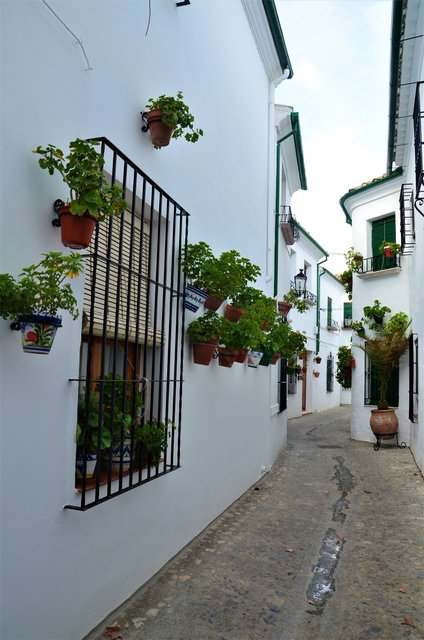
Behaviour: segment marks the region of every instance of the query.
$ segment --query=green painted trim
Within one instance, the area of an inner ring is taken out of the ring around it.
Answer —
[[[305,230],[297,220],[294,220],[295,225],[299,228],[298,229],[314,244],[328,259],[329,255],[315,239]]]
[[[305,168],[304,161],[303,151],[299,118],[299,113],[295,112],[290,113],[291,119],[291,123],[292,129],[294,133],[294,142],[296,155],[301,187],[302,190],[307,190],[307,184]]]
[[[323,267],[324,270],[326,274],[333,278],[336,282],[338,284],[343,288],[344,288],[344,284],[331,272],[327,269]]]
[[[285,42],[280,22],[274,0],[262,0],[262,2],[274,44],[280,63],[283,72],[287,69],[289,69],[288,79],[293,78],[293,70]]]
[[[397,96],[399,77],[401,42],[402,19],[403,13],[403,0],[393,0],[391,34],[391,55],[390,78],[389,103],[389,123],[388,140],[387,163],[387,172],[391,173],[395,150],[394,142],[395,136],[397,109]]]
[[[360,193],[371,189],[375,187],[391,180],[397,178],[402,175],[403,171],[402,167],[398,167],[397,169],[389,174],[375,180],[360,187],[352,189],[340,198],[339,203],[342,209],[345,214],[346,219],[346,223],[351,225],[352,221],[351,217],[345,206],[346,200]]]

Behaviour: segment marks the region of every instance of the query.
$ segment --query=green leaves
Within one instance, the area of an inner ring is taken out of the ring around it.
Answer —
[[[187,141],[194,143],[198,141],[200,136],[203,136],[203,129],[194,129],[194,117],[190,112],[189,108],[184,102],[183,92],[179,90],[176,97],[161,95],[157,99],[150,98],[145,107],[148,111],[159,110],[162,112],[162,122],[173,130],[172,137],[177,139],[183,135]],[[184,134],[185,129],[189,130]]]
[[[116,185],[109,185],[103,170],[104,158],[95,148],[99,143],[77,139],[69,143],[70,153],[66,158],[62,150],[50,144],[43,148],[39,145],[32,152],[42,156],[39,160],[39,166],[43,169],[47,169],[51,176],[56,171],[61,174],[63,180],[70,190],[71,213],[75,215],[82,215],[87,211],[99,221],[103,221],[109,216],[120,215],[128,205],[122,196],[122,190]]]
[[[83,260],[79,253],[74,252],[66,256],[60,252],[50,252],[42,255],[45,256],[39,263],[23,268],[17,281],[9,274],[0,274],[0,316],[6,319],[16,320],[18,316],[30,313],[42,313],[53,316],[57,315],[58,309],[68,311],[75,320],[78,316],[77,301],[73,294],[72,288],[66,279],[77,277],[83,268]]]

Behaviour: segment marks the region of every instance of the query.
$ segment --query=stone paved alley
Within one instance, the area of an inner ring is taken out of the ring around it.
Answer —
[[[98,640],[108,637],[132,640],[379,640],[424,639],[424,483],[409,450],[385,445],[376,453],[371,444],[352,441],[349,436],[350,411],[347,406],[289,421],[289,446],[268,474],[235,503],[148,583],[89,635],[86,640]]]

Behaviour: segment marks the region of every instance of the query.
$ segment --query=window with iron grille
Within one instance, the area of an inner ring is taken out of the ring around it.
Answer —
[[[333,392],[334,390],[334,358],[331,353],[330,354],[327,358],[326,365],[326,391],[329,392]]]
[[[422,135],[422,126],[421,121],[423,117],[423,113],[421,109],[421,104],[420,93],[422,88],[423,82],[418,82],[417,85],[414,104],[413,115],[414,144],[415,164],[415,178],[416,198],[418,199],[422,197],[422,192],[424,180],[422,149],[423,142]]]
[[[352,323],[352,302],[345,302],[343,306],[343,327],[346,328],[350,328]]]
[[[332,323],[332,300],[329,296],[327,299],[327,327],[331,327]]]
[[[389,257],[382,255],[379,247],[383,241],[396,242],[396,229],[395,214],[390,215],[372,222],[372,263],[372,270],[377,271],[396,267],[398,264],[397,256]]]
[[[411,334],[409,341],[409,420],[414,423],[418,422],[418,378],[419,371],[418,362],[418,336],[415,334]]]
[[[181,433],[184,324],[184,306],[181,302],[185,283],[180,268],[181,253],[187,241],[188,213],[183,209],[128,158],[106,139],[100,138],[101,148],[105,161],[104,170],[111,183],[121,186],[128,205],[127,209],[120,217],[98,224],[86,257],[80,375],[78,380],[79,402],[78,422],[80,437],[77,451],[79,470],[76,488],[81,496],[80,506],[67,505],[68,508],[84,510],[179,468]],[[92,457],[96,457],[94,473],[88,467]]]
[[[380,392],[380,382],[376,371],[366,354],[365,354],[365,381],[364,404],[369,405],[377,405],[378,403]],[[387,398],[388,405],[391,407],[397,407],[399,403],[399,368],[397,367],[392,370],[388,385]]]
[[[287,388],[288,384],[287,379],[287,359],[281,358],[280,361],[280,369],[279,392],[279,412],[282,412],[287,409]]]

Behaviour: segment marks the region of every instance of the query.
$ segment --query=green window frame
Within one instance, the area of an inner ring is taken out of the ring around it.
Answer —
[[[350,328],[352,323],[352,302],[345,302],[343,306],[343,327],[346,328]]]
[[[396,221],[395,214],[390,215],[372,222],[372,245],[373,267],[373,271],[383,270],[396,267],[396,257],[385,257],[381,252],[379,248],[382,242],[385,241],[396,242]]]
[[[330,327],[331,327],[332,323],[332,300],[329,296],[327,299],[327,326]]]

